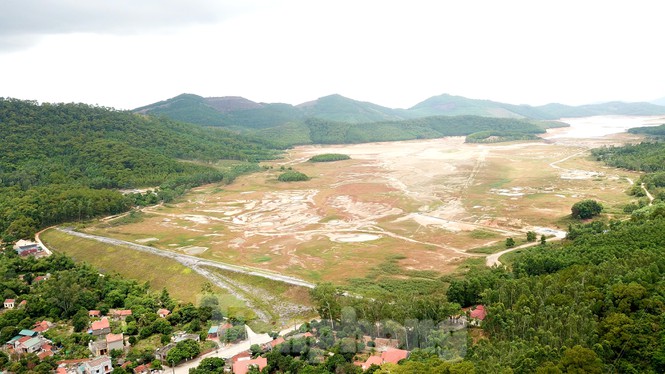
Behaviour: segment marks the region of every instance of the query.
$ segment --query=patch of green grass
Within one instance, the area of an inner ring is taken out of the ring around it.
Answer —
[[[513,179],[506,178],[502,178],[490,184],[490,187],[493,188],[498,188],[502,187],[507,184],[513,181],[511,180]]]
[[[130,224],[138,223],[142,222],[146,217],[151,217],[140,211],[133,210],[126,215],[125,215],[116,219],[111,220],[107,222],[99,224],[98,227],[103,228],[108,228],[120,226]]]
[[[507,266],[510,267],[515,260],[517,258],[521,256],[528,248],[524,248],[526,249],[519,249],[505,254],[501,256],[500,256],[499,260],[502,264]]]
[[[498,233],[486,230],[480,229],[475,229],[469,233],[469,236],[474,239],[488,239],[495,238],[501,235],[498,234]]]
[[[265,255],[264,256],[260,256],[254,259],[253,261],[257,263],[268,262],[272,260],[273,259],[269,256]]]

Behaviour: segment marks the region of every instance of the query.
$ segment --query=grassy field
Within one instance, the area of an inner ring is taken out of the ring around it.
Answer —
[[[183,302],[198,303],[206,279],[176,261],[166,258],[132,250],[127,248],[105,244],[92,240],[72,236],[52,229],[42,233],[41,238],[47,247],[56,252],[65,253],[76,261],[88,263],[104,273],[117,273],[127,278],[142,282],[149,282],[151,288],[157,292],[163,288],[167,289],[172,297]],[[223,305],[238,308],[245,308],[244,303],[225,291],[213,286],[214,292],[220,296]],[[251,311],[247,310],[246,315],[252,316]]]
[[[570,207],[577,201],[588,198],[600,200],[609,215],[622,216],[621,207],[633,199],[624,192],[630,186],[627,178],[638,179],[635,173],[608,168],[590,159],[584,148],[577,145],[539,142],[483,145],[463,143],[463,139],[447,138],[432,140],[354,145],[300,147],[289,151],[284,159],[264,163],[264,171],[241,177],[231,185],[212,185],[196,188],[177,201],[166,205],[148,208],[139,220],[88,226],[85,231],[135,242],[140,241],[159,249],[194,255],[209,259],[275,271],[315,282],[328,281],[343,284],[349,279],[367,276],[396,256],[401,256],[397,264],[409,274],[419,271],[435,271],[441,274],[452,274],[458,267],[485,260],[477,257],[504,249],[506,237],[513,237],[519,246],[527,231],[542,227],[565,230],[570,222]],[[283,165],[313,177],[308,181],[286,183],[276,181]],[[348,154],[352,159],[331,163],[306,162],[311,156],[323,152]]]

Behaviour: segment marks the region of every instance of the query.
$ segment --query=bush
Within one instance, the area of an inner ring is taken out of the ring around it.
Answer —
[[[594,200],[589,199],[583,200],[574,204],[571,209],[572,215],[573,218],[582,219],[587,219],[600,214],[603,208],[601,204]]]
[[[309,159],[310,162],[330,162],[350,159],[350,156],[343,154],[338,154],[331,153],[327,154],[323,154],[314,156]]]
[[[300,172],[294,171],[288,171],[286,172],[281,174],[278,178],[278,180],[283,182],[300,181],[308,181],[310,178],[305,174]]]

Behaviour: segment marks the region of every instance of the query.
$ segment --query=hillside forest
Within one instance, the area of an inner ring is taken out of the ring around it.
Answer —
[[[222,130],[180,123],[161,118],[148,117],[111,109],[79,104],[38,104],[34,102],[0,98],[0,235],[7,242],[31,236],[40,228],[67,221],[77,221],[100,215],[109,215],[127,211],[131,206],[170,200],[193,186],[214,182],[231,182],[238,174],[258,170],[257,161],[275,157],[276,153],[261,141]],[[144,194],[123,194],[118,190],[149,187],[155,192]],[[231,167],[218,167],[214,164],[223,159],[235,161]]]

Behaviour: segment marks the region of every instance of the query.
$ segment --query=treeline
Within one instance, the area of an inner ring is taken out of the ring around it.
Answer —
[[[646,196],[641,187],[643,183],[654,197],[656,201],[665,201],[665,143],[661,142],[643,142],[639,144],[620,147],[605,147],[592,150],[592,154],[598,161],[602,161],[611,166],[637,171],[647,172],[640,177],[636,184],[629,192],[632,195],[639,197]],[[627,209],[630,210],[644,205],[649,202],[640,201],[639,205],[634,204]],[[638,128],[646,130],[659,128]]]
[[[310,158],[309,161],[312,162],[332,162],[337,161],[346,160],[350,159],[350,156],[344,154],[328,153],[329,154],[324,154],[316,155]]]
[[[0,98],[0,236],[8,242],[32,235],[39,228],[65,221],[121,212],[145,199],[134,200],[110,189],[145,187],[160,187],[156,193],[158,200],[168,201],[191,187],[210,182],[231,181],[239,174],[259,169],[255,161],[276,157],[275,152],[260,141],[221,130],[208,128],[81,104],[39,104],[35,102]],[[237,160],[240,165],[232,168],[220,169],[211,164],[221,159]]]
[[[493,118],[477,116],[436,116],[422,118],[394,121],[363,123],[354,123],[338,122],[314,118],[310,118],[300,122],[293,122],[280,126],[254,131],[253,135],[268,139],[276,146],[288,146],[302,144],[351,144],[384,141],[396,141],[440,138],[450,136],[467,136],[471,134],[491,131],[512,137],[508,140],[515,140],[515,136],[532,139],[536,134],[543,134],[548,127],[568,126],[559,122],[526,120],[522,119]]]
[[[660,136],[665,136],[665,124],[662,125],[653,127],[642,127],[632,128],[628,130],[629,133],[636,134],[643,134],[653,136],[662,137]]]
[[[665,171],[665,143],[655,142],[643,142],[643,143],[618,147],[603,147],[594,149],[591,151],[596,160],[604,162],[609,165],[615,167],[650,173],[660,171]]]
[[[540,138],[533,134],[527,134],[518,132],[504,131],[496,131],[493,130],[489,131],[483,131],[474,133],[466,136],[465,142],[470,143],[494,143],[511,141],[530,140],[537,140]]]

